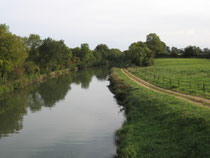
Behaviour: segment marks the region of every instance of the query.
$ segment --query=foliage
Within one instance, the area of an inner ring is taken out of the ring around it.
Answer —
[[[39,73],[39,71],[40,71],[38,66],[32,61],[27,61],[29,62],[25,62],[24,65],[24,69],[26,74],[28,75],[32,74]]]
[[[59,70],[65,68],[65,65],[69,58],[70,60],[72,56],[72,53],[70,49],[64,44],[64,41],[60,40],[61,41],[56,41],[50,38],[48,38],[44,40],[42,45],[39,48],[39,61],[40,67],[42,70],[51,71]]]
[[[166,48],[166,44],[160,40],[159,36],[154,33],[150,33],[152,34],[147,35],[147,38],[146,43],[148,47],[149,48],[151,49],[155,56],[156,57],[161,57],[165,55],[167,51]]]
[[[183,55],[185,57],[196,57],[200,55],[201,53],[201,49],[199,47],[193,46],[189,46],[185,48]]]
[[[178,57],[179,52],[178,48],[174,47],[172,47],[171,50],[170,56],[173,57]]]
[[[5,25],[0,25],[0,73],[1,71],[3,81],[6,81],[6,77],[7,73],[14,71],[14,69],[22,65],[27,57],[26,47],[22,38],[11,33],[9,31],[8,27]]]
[[[24,37],[24,41],[27,46],[28,50],[29,56],[27,60],[32,61],[36,61],[36,63],[39,55],[38,47],[40,47],[41,46],[43,41],[41,39],[39,35],[34,34],[30,34],[30,36],[28,37]]]
[[[153,64],[153,55],[152,51],[148,48],[146,44],[142,42],[137,42],[132,44],[131,44],[128,51],[129,55],[129,57],[132,62],[133,63],[139,66],[147,66]]]

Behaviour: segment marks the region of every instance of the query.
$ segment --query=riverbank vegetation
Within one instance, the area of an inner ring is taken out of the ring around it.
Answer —
[[[40,77],[40,75],[53,73],[59,71],[68,69],[70,70],[81,69],[89,67],[99,66],[106,65],[113,65],[117,66],[122,65],[126,65],[126,63],[130,63],[142,66],[150,65],[153,64],[153,55],[152,51],[148,48],[146,44],[142,43],[135,43],[131,45],[128,51],[123,52],[118,49],[114,48],[110,49],[107,45],[103,44],[98,44],[94,50],[90,50],[88,43],[81,44],[82,47],[70,48],[65,44],[63,40],[57,41],[51,38],[47,38],[42,40],[39,35],[33,34],[29,35],[29,37],[21,37],[14,34],[9,31],[9,27],[5,24],[1,24],[0,27],[0,88],[0,94],[10,91],[14,89],[22,88],[33,80],[35,80]]]
[[[201,96],[206,98],[210,98],[210,78],[209,80],[210,72],[210,60],[208,59],[182,59],[184,58],[176,59],[171,59],[167,58],[169,59],[155,59],[155,63],[153,66],[145,67],[141,67],[129,68],[128,70],[137,76],[151,83],[163,88],[170,89],[188,94]]]
[[[127,119],[122,128],[116,132],[116,139],[118,148],[116,157],[133,158],[141,157],[145,158],[162,157],[188,157],[193,158],[210,157],[210,112],[209,108],[201,107],[165,94],[161,94],[144,88],[127,78],[119,69],[113,69],[110,78],[111,81],[110,88],[114,94],[119,104],[124,108]]]
[[[132,65],[141,66],[149,66],[154,64],[154,58],[165,57],[208,57],[209,51],[207,48],[202,50],[199,48],[194,46],[190,46],[184,49],[180,49],[173,47],[171,49],[161,40],[159,36],[153,33],[147,35],[145,42],[140,41],[132,43],[129,47],[128,50],[122,51],[116,48],[110,48],[104,44],[97,45],[94,50],[90,50],[88,43],[83,43],[80,47],[70,48],[65,44],[63,40],[55,40],[49,37],[45,39],[41,39],[40,35],[34,34],[30,34],[29,37],[21,37],[14,34],[9,31],[9,27],[5,24],[1,24],[0,29],[0,94],[16,89],[24,87],[35,80],[39,80],[40,76],[46,74],[55,73],[55,72],[68,69],[74,71],[74,70],[105,65],[124,66]]]

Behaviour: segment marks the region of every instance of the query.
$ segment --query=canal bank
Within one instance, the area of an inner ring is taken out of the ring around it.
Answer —
[[[188,157],[193,158],[210,157],[210,110],[206,108],[198,106],[165,94],[157,93],[140,86],[131,80],[118,69],[113,69],[110,78],[110,88],[118,102],[124,108],[127,119],[122,128],[116,132],[116,141],[118,145],[117,153],[117,157],[131,158],[150,157]]]
[[[56,78],[54,77],[59,76],[65,74],[67,74],[72,71],[70,69],[66,69],[64,70],[60,70],[52,72],[48,74],[35,74],[29,77],[29,76],[26,77],[15,81],[6,83],[0,86],[0,95],[7,93],[8,93],[15,90],[24,88],[30,85],[37,84],[37,83],[41,83],[51,78]]]

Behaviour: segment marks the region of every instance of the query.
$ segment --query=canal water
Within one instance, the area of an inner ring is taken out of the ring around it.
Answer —
[[[108,77],[109,69],[101,68],[97,69],[93,69],[76,72],[61,76],[54,79],[51,79],[41,84],[11,93],[0,97],[0,158],[112,158],[116,152],[116,148],[114,140],[114,132],[121,127],[124,119],[124,117],[112,94],[107,87],[109,84]]]

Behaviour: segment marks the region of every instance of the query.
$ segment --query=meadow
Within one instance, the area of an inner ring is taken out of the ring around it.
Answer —
[[[155,59],[155,63],[153,66],[145,67],[136,67],[128,68],[129,71],[139,77],[151,83],[163,88],[170,89],[184,93],[189,94],[200,96],[207,98],[210,98],[210,60],[208,59],[187,59],[179,58],[175,59],[170,58],[166,58],[164,59]]]
[[[110,77],[111,83],[110,88],[115,95],[118,102],[122,106],[125,111],[126,117],[127,119],[122,128],[116,132],[116,141],[118,145],[117,156],[115,157],[132,158],[150,158],[159,157],[163,158],[170,157],[172,158],[183,157],[197,158],[210,157],[210,116],[210,112],[209,108],[202,107],[174,97],[166,94],[158,93],[142,87],[128,78],[118,69],[113,69]]]

